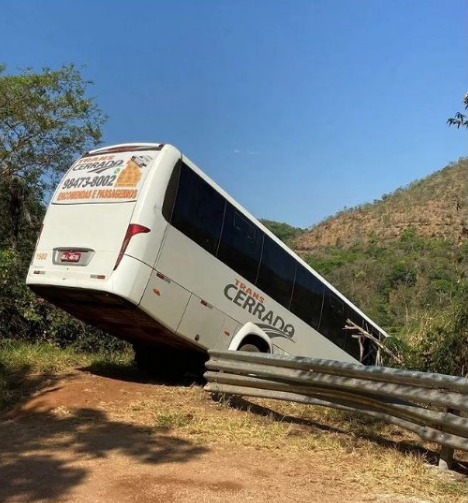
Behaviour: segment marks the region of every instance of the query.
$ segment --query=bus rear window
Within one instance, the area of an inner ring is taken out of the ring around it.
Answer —
[[[149,151],[129,151],[113,153],[106,152],[98,155],[84,156],[74,163],[61,181],[54,195],[52,204],[71,204],[131,202],[136,200],[148,172],[150,165],[159,152]]]

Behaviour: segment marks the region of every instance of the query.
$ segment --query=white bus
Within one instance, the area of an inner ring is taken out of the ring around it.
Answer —
[[[27,284],[39,295],[81,320],[132,343],[139,366],[165,374],[181,372],[206,361],[206,350],[213,348],[257,351],[374,364],[377,352],[370,343],[363,345],[344,328],[348,318],[381,340],[386,333],[287,247],[172,145],[143,143],[116,145],[87,152],[73,164],[58,186],[51,200],[27,277]]]

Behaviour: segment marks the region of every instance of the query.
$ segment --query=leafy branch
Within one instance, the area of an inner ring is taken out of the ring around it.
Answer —
[[[454,115],[455,116],[448,119],[447,122],[450,126],[456,126],[457,128],[464,127],[468,128],[468,116],[460,112],[458,112]],[[468,91],[465,95],[464,100],[464,104],[465,110],[468,110]]]

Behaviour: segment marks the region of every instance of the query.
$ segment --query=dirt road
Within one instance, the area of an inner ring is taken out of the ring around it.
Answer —
[[[251,446],[241,438],[235,441],[204,442],[196,430],[203,428],[203,417],[215,416],[220,433],[230,414],[250,414],[245,411],[232,411],[211,401],[199,387],[169,386],[104,377],[87,372],[76,372],[53,383],[0,421],[0,502],[146,502],[159,503],[245,502],[268,503],[297,502],[320,503],[421,502],[415,495],[398,496],[377,485],[374,492],[362,486],[363,475],[358,456],[351,452],[337,457],[334,451],[299,451],[262,446],[258,441]],[[177,425],[192,425],[181,433]]]

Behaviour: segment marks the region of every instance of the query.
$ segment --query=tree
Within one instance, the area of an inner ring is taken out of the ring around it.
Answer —
[[[457,112],[454,116],[454,117],[448,119],[447,122],[449,125],[453,125],[457,127],[457,128],[464,127],[468,128],[468,116],[465,115],[459,112]],[[464,99],[464,104],[465,110],[468,110],[468,93],[466,93]]]
[[[63,66],[56,70],[45,68],[38,72],[27,70],[15,75],[6,74],[6,67],[0,64],[0,337],[15,337],[74,341],[84,339],[86,328],[32,294],[26,287],[24,279],[45,208],[45,204],[53,187],[75,157],[99,143],[101,138],[101,130],[105,117],[92,98],[87,97],[87,91],[91,82],[84,80],[79,71],[72,65]]]
[[[17,247],[22,227],[27,232],[35,223],[31,205],[38,209],[37,204],[42,202],[49,194],[56,182],[78,154],[98,144],[101,138],[101,128],[106,118],[91,98],[86,97],[86,91],[91,82],[84,80],[79,71],[72,65],[65,65],[56,70],[45,68],[39,73],[28,69],[17,75],[7,75],[5,66],[0,64],[0,201],[3,218],[0,227],[0,245]]]

